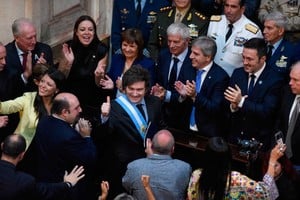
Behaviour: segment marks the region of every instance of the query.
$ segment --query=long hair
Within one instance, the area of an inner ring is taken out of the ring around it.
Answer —
[[[55,83],[56,84],[56,88],[60,90],[62,89],[64,81],[65,81],[65,77],[63,73],[56,69],[52,67],[49,67],[47,71],[46,70],[43,76],[47,74]],[[42,99],[40,95],[38,94],[37,94],[34,101],[34,109],[37,115],[38,119],[39,119],[43,116],[47,116],[48,114],[48,113],[46,109]],[[55,94],[53,97],[54,98]]]
[[[200,179],[199,190],[201,200],[206,200],[210,199],[215,200],[219,200],[224,199],[224,194],[225,196],[226,191],[229,191],[230,183],[227,187],[227,182],[231,180],[231,152],[229,147],[227,143],[220,137],[213,137],[209,139],[204,155],[205,162],[203,168]]]

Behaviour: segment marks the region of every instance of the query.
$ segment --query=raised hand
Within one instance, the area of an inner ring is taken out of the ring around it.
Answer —
[[[81,179],[86,175],[82,173],[84,172],[84,170],[83,166],[78,167],[77,165],[76,165],[69,174],[65,170],[64,181],[65,182],[71,183],[72,187],[74,187],[80,179]]]
[[[102,116],[107,117],[109,115],[111,107],[110,100],[110,96],[107,96],[107,101],[102,104],[101,107],[101,112]]]
[[[0,128],[3,127],[5,127],[7,125],[9,118],[8,120],[8,116],[0,116]]]

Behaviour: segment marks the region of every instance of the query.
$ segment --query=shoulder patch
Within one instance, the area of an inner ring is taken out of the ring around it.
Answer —
[[[212,15],[210,19],[210,21],[215,21],[216,22],[221,21],[222,17],[221,15]]]
[[[171,6],[168,6],[160,8],[161,13],[162,12],[172,9],[172,7]]]
[[[256,34],[258,31],[259,30],[258,27],[254,26],[256,25],[250,24],[246,24],[245,27],[245,29],[253,33],[254,34]]]
[[[195,12],[195,15],[199,17],[200,19],[205,20],[207,19],[206,16],[199,12]]]

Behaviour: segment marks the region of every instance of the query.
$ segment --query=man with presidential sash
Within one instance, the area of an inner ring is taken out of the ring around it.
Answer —
[[[158,97],[146,95],[150,86],[150,81],[149,72],[140,66],[132,66],[124,75],[122,78],[122,86],[125,94],[110,102],[109,96],[107,102],[103,103],[101,109],[101,118],[103,125],[108,127],[107,131],[109,147],[109,156],[108,163],[105,163],[109,168],[107,172],[103,173],[108,175],[108,177],[103,177],[109,181],[111,186],[110,192],[112,195],[120,193],[124,191],[121,182],[122,177],[125,173],[128,163],[136,159],[146,157],[145,150],[146,139],[151,137],[163,126],[160,119],[161,113],[161,103]]]

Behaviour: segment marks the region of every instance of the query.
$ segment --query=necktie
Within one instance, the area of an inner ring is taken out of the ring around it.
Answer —
[[[180,12],[179,11],[176,15],[175,20],[176,23],[181,22],[181,16],[182,16]]]
[[[288,128],[287,134],[286,137],[286,142],[285,140],[286,146],[286,155],[289,159],[290,158],[293,156],[292,152],[291,141],[292,133],[293,135],[295,125],[298,117],[300,106],[300,97],[297,97],[296,102],[296,104],[293,111],[292,112],[289,123]]]
[[[173,57],[173,65],[170,73],[169,80],[169,89],[173,88],[174,86],[174,84],[177,78],[177,71],[179,59],[175,57]]]
[[[23,53],[21,54],[23,58],[22,64],[23,68],[23,70],[24,72],[26,68],[27,58],[28,53]]]
[[[141,5],[141,0],[137,0],[137,3],[136,12],[138,19],[141,15],[142,10]]]
[[[205,72],[205,70],[199,70],[197,71],[196,80],[196,93],[199,93],[200,92],[202,77],[203,72]],[[195,106],[193,106],[192,111],[190,117],[190,126],[195,126],[196,122],[195,121]]]
[[[137,104],[136,106],[146,121],[146,116],[143,108],[143,104]]]
[[[230,37],[232,33],[233,24],[232,26],[232,24],[228,24],[228,31],[226,35],[226,40],[224,41],[227,41]]]
[[[268,61],[270,59],[272,55],[272,51],[274,47],[273,45],[268,45],[267,59]]]
[[[252,93],[254,86],[256,76],[253,74],[251,74],[250,77],[250,81],[248,89],[248,95],[250,95]]]

